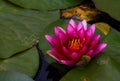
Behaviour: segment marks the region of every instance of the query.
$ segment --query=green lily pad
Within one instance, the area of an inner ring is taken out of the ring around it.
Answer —
[[[11,57],[6,59],[0,60],[0,71],[3,71],[6,70],[4,71],[9,70],[18,71],[22,73],[24,73],[30,76],[30,77],[34,77],[36,75],[39,65],[39,54],[38,56],[37,51],[35,47],[34,48],[27,50],[24,52],[16,54],[18,55],[11,56]]]
[[[35,81],[33,79],[22,73],[10,71],[1,71],[0,74],[0,81]]]
[[[104,42],[106,42],[108,45],[105,51],[106,55],[107,54],[113,59],[120,64],[120,49],[119,51],[120,47],[120,32],[119,32],[115,30],[113,28],[105,39]]]
[[[54,10],[58,9],[62,9],[74,6],[79,4],[83,2],[83,1],[87,1],[85,0],[8,0],[11,1],[13,3],[25,8],[33,9],[37,9],[43,11]]]
[[[0,49],[0,58],[7,58],[17,53],[27,49],[30,48],[37,43],[38,43],[39,35],[40,33],[44,28],[45,27],[52,22],[59,18],[59,11],[45,12],[40,12],[32,10],[22,9],[7,3],[8,2],[5,2],[1,0],[0,3],[1,1],[0,8],[0,46],[1,44]]]
[[[120,8],[119,3],[120,5],[120,0],[114,0],[116,1],[112,0],[92,0],[94,1],[97,8],[103,11],[108,13],[113,17],[118,20],[120,20]]]

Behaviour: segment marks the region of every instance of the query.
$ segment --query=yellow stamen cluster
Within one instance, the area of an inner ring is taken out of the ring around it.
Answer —
[[[80,39],[71,39],[73,40],[69,41],[68,46],[69,48],[76,51],[81,49],[82,45]]]

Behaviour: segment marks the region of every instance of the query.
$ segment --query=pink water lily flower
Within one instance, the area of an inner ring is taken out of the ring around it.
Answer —
[[[94,34],[95,32],[95,24],[92,25],[88,27],[86,22],[84,19],[81,23],[80,21],[77,25],[73,19],[71,19],[68,24],[66,28],[66,30],[62,29],[62,28],[57,26],[53,28],[55,29],[54,30],[55,36],[45,35],[45,37],[48,42],[52,47],[52,49],[48,51],[47,50],[48,55],[49,55],[59,62],[66,65],[71,66],[72,66],[80,62],[83,57],[86,57],[91,59],[92,58],[99,54],[100,52],[104,50],[107,45],[106,43],[100,43],[100,35],[96,35]]]

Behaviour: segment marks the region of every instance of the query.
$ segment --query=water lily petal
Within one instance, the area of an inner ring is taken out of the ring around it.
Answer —
[[[59,27],[55,27],[54,29],[56,37],[57,38],[59,39],[57,40],[61,42],[61,44],[65,43],[66,39],[65,31],[61,28]]]
[[[94,50],[89,50],[86,54],[87,56],[92,57],[93,53]]]
[[[91,41],[94,36],[94,35],[91,29],[87,29],[85,35],[86,33],[85,37],[86,41],[86,45],[90,44]]]
[[[70,38],[77,37],[78,36],[75,30],[71,24],[68,24],[66,29],[66,33],[69,39]]]
[[[84,30],[87,30],[87,23],[85,19],[84,21],[83,19],[82,24],[84,28]]]
[[[55,48],[52,48],[51,53],[52,55],[60,60],[61,59],[67,59],[64,55]]]
[[[70,60],[61,60],[60,62],[63,64],[70,66],[74,65],[76,63],[74,61]]]
[[[83,40],[85,37],[85,33],[84,28],[82,28],[80,29],[78,34],[81,40]]]
[[[95,29],[95,24],[93,24],[87,29],[91,29],[94,35]]]
[[[63,30],[61,27],[56,26],[55,28],[54,26],[54,32],[56,36],[59,36],[59,33],[64,33],[65,34],[64,28]]]
[[[74,20],[72,18],[69,22],[69,24],[71,24],[74,29],[76,26],[76,24]]]
[[[100,45],[99,43],[94,51],[93,57],[100,53],[100,52],[104,50],[107,45],[106,43],[100,43]]]
[[[66,29],[66,33],[69,34],[71,34],[74,30],[73,26],[70,24],[68,24]]]
[[[74,52],[71,54],[70,53],[70,57],[75,60],[77,60],[77,59],[79,55],[78,53]]]
[[[85,55],[86,49],[87,51],[87,46],[83,46],[83,47],[79,52],[79,54],[80,56]]]
[[[69,50],[65,47],[62,48],[64,53],[68,60],[69,59],[76,59],[79,55],[80,54],[73,52],[72,55],[70,50]]]
[[[100,35],[98,35],[94,37],[92,43],[91,41],[90,49],[92,49],[98,44],[100,39]]]
[[[49,51],[48,49],[47,54],[53,58],[58,61],[60,61],[58,56],[53,54],[50,49]]]
[[[69,50],[64,46],[63,45],[62,49],[65,55],[66,53],[67,57],[70,53],[70,50]]]
[[[79,22],[76,28],[77,32],[78,31],[83,27],[83,24],[80,22]]]
[[[47,35],[45,35],[45,37],[48,42],[52,47],[56,47],[57,43],[56,44],[56,40],[53,36]]]
[[[72,34],[73,36],[71,37],[75,38],[78,38],[80,36],[77,34],[78,33],[74,31]]]

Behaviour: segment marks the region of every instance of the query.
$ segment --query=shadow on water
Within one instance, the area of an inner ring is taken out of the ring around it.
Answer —
[[[34,80],[37,81],[58,81],[69,71],[74,67],[70,67],[60,64],[54,63],[50,64],[44,59],[44,55],[40,49],[39,50],[39,46],[37,43],[36,47],[38,51],[40,59],[40,66],[38,70],[38,72],[35,77]]]

